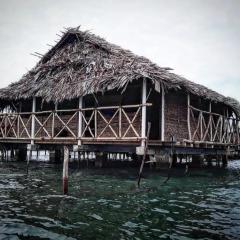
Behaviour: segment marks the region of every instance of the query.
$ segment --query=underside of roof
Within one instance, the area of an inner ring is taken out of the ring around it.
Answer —
[[[72,29],[68,29],[62,36],[58,43],[44,55],[34,68],[25,74],[20,81],[13,83],[7,87],[0,90],[0,99],[10,101],[15,100],[32,98],[33,96],[40,97],[47,102],[51,101],[60,102],[97,92],[102,92],[112,89],[119,89],[124,90],[128,84],[134,80],[145,78],[149,79],[156,86],[156,90],[161,88],[159,87],[180,89],[200,97],[229,106],[240,116],[240,106],[238,101],[234,99],[226,97],[201,85],[192,82],[182,77],[171,72],[171,68],[164,68],[160,67],[144,57],[138,56],[129,51],[110,43],[99,37],[86,31],[81,31],[77,28]]]

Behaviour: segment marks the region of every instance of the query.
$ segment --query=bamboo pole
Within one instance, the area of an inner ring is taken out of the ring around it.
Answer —
[[[36,104],[36,97],[33,97],[32,106],[32,115],[31,130],[31,145],[34,145],[35,131],[35,120]]]
[[[161,141],[165,141],[165,92],[163,86],[161,89]]]
[[[190,94],[188,94],[187,97],[187,107],[188,105],[187,110],[187,118],[188,130],[189,140],[191,141],[192,140],[191,131],[190,115]]]
[[[119,111],[119,138],[123,137],[122,136],[122,110],[120,106]]]
[[[209,116],[210,130],[210,141],[213,141],[213,136],[212,121],[212,104],[210,100],[209,105],[209,109],[210,115]]]
[[[69,148],[66,146],[64,146],[64,155],[63,170],[63,193],[64,195],[68,194],[68,171],[69,155]]]
[[[200,141],[204,140],[203,139],[203,114],[201,110],[200,115]]]
[[[82,128],[83,122],[82,115],[83,101],[83,97],[81,97],[83,96],[79,97],[79,107],[78,105],[79,109],[78,122],[78,145],[81,145],[81,141],[80,139],[82,136]]]
[[[147,87],[147,83],[146,78],[143,78],[142,87],[142,105],[143,103],[142,109],[142,113],[141,130],[141,136],[143,140],[141,142],[141,146],[145,146],[144,145],[145,140],[144,140],[146,136],[146,104],[145,106],[146,102],[146,97]]]

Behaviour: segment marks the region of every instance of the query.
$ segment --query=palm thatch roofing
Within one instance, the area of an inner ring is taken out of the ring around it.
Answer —
[[[234,99],[226,97],[201,85],[192,82],[182,77],[171,72],[172,69],[160,67],[144,57],[135,55],[130,51],[108,42],[102,38],[86,31],[82,31],[77,28],[71,28],[62,33],[61,40],[44,55],[34,68],[25,74],[20,81],[11,84],[7,87],[0,90],[0,98],[4,101],[9,101],[32,98],[33,96],[40,97],[47,102],[51,101],[60,102],[97,92],[102,92],[112,89],[119,89],[124,90],[128,84],[134,80],[142,79],[144,77],[150,80],[155,85],[157,91],[162,87],[169,89],[172,88],[183,90],[199,97],[229,106],[240,116],[240,107],[239,102]]]

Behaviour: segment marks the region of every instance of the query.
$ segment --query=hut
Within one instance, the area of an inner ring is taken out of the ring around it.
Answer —
[[[33,149],[37,146],[49,146],[70,145],[76,151],[126,152],[143,154],[147,137],[147,123],[151,121],[151,127],[148,139],[148,154],[154,156],[161,156],[170,152],[173,145],[176,154],[226,154],[227,150],[237,150],[240,143],[239,125],[240,107],[238,101],[222,95],[203,86],[190,81],[172,72],[170,68],[160,67],[144,57],[138,56],[87,31],[82,31],[78,28],[72,28],[65,31],[58,42],[44,55],[37,55],[41,58],[34,68],[25,74],[20,81],[13,83],[0,91],[0,143],[13,146],[28,145],[29,149]]]

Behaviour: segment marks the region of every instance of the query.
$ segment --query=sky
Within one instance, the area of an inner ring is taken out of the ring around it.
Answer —
[[[75,27],[80,25],[82,30],[89,30],[111,42],[130,50],[139,55],[145,56],[162,67],[172,67],[175,73],[185,77],[194,82],[202,84],[227,96],[234,97],[240,101],[240,7],[240,0],[107,0],[4,0],[0,0],[0,87],[5,87],[12,82],[18,81],[21,77],[36,64],[39,59],[31,54],[35,52],[44,53],[50,48],[48,44],[54,45],[59,38],[57,35],[66,27]]]

